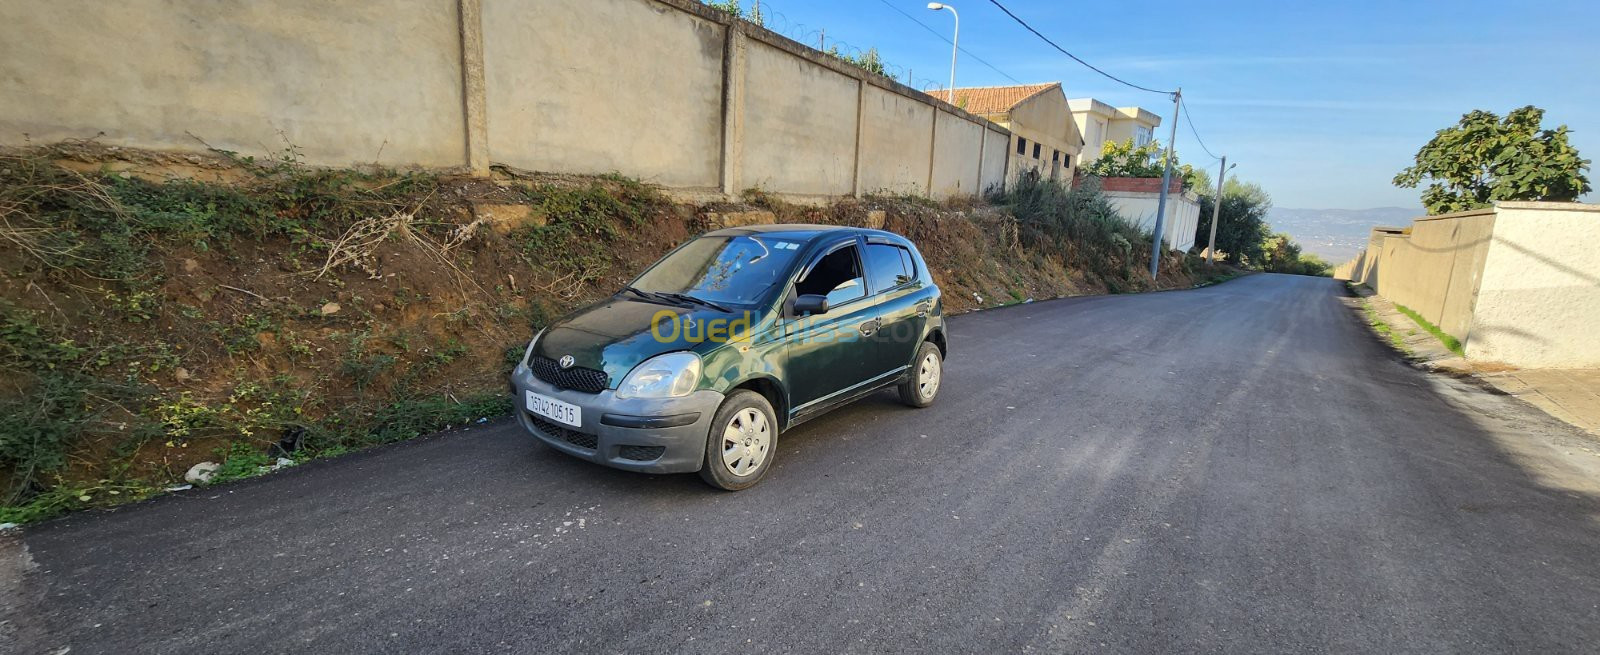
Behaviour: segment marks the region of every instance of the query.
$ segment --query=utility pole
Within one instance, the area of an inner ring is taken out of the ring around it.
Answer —
[[[1225,156],[1222,155],[1216,195],[1214,199],[1214,209],[1212,222],[1210,228],[1209,240],[1207,252],[1207,267],[1211,266],[1214,262],[1216,243],[1216,235],[1220,218],[1220,207],[1223,195],[1223,183],[1228,170],[1230,170]]]
[[[1162,251],[1162,237],[1164,218],[1173,166],[1174,152],[1174,147],[1181,104],[1181,87],[1173,93],[1174,107],[1168,144],[1166,148],[1165,163],[1154,229],[1154,240],[1152,250],[1152,258],[1149,269],[1154,281],[1159,271],[1159,262]]]

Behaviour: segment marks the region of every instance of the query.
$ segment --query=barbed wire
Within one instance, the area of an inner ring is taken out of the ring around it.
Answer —
[[[767,2],[762,2],[759,23],[748,12],[737,17],[809,47],[815,48],[826,53],[857,61],[862,60],[869,51],[876,51],[875,45],[864,48],[844,40],[827,37],[825,28],[812,26],[792,19],[782,12],[771,8]],[[932,90],[945,90],[946,82],[914,75],[913,69],[883,60],[880,55],[879,62],[883,67],[885,75],[901,83],[924,92]]]

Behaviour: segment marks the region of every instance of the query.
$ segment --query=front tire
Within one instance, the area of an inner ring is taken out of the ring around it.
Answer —
[[[942,353],[936,345],[925,340],[918,349],[916,358],[906,380],[897,387],[901,402],[913,407],[924,408],[934,403],[942,381]]]
[[[745,489],[758,483],[772,466],[776,453],[778,426],[772,406],[762,394],[747,390],[738,390],[728,396],[718,410],[711,425],[700,475],[705,482],[720,489],[732,491]]]

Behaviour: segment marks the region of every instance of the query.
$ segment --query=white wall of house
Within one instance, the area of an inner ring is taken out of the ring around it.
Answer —
[[[1163,225],[1163,239],[1169,249],[1187,251],[1194,245],[1199,215],[1198,195],[1190,190],[1179,194],[1169,194],[1166,209],[1166,220]],[[1153,229],[1160,196],[1159,192],[1104,191],[1104,194],[1120,215],[1146,229]]]

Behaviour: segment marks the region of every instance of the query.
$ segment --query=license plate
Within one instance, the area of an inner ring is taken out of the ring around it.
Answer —
[[[581,407],[530,391],[526,391],[526,408],[531,412],[561,423],[575,427],[581,427]]]

